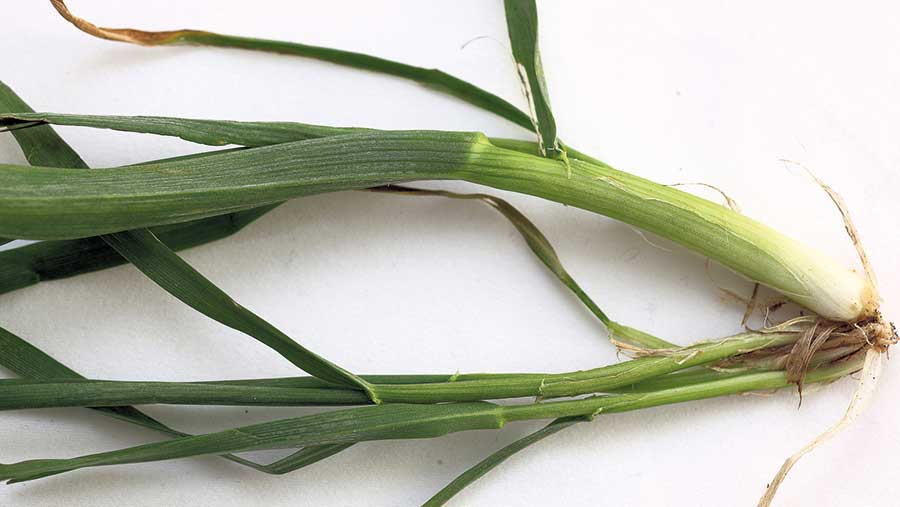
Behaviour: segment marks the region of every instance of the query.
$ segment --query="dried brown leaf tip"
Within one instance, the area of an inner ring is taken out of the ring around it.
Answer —
[[[63,0],[49,0],[61,16],[83,32],[96,37],[109,40],[148,46],[171,44],[178,44],[186,35],[206,33],[201,31],[185,29],[170,31],[146,31],[128,28],[112,28],[100,27],[83,18],[73,15],[65,4]]]

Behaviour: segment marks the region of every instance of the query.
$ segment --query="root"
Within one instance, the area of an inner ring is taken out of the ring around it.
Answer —
[[[742,296],[735,291],[719,285],[713,276],[710,269],[711,265],[711,261],[708,257],[705,261],[705,272],[709,281],[724,295],[723,300],[731,299],[746,306],[745,312],[741,322],[743,328],[756,306],[756,300],[759,288],[759,283],[754,283],[751,295],[749,298]]]
[[[824,351],[832,350],[839,354],[848,347],[860,346],[863,348],[854,354],[862,354],[865,349],[865,360],[861,370],[858,386],[843,417],[835,424],[786,460],[766,490],[758,504],[759,507],[769,507],[778,489],[795,463],[805,455],[832,438],[856,419],[873,396],[882,365],[882,354],[886,353],[889,347],[899,341],[894,326],[885,322],[877,312],[875,317],[864,323],[841,324],[818,321],[809,326],[792,349],[787,364],[788,378],[793,381],[799,375],[805,375],[815,350]],[[802,392],[802,376],[797,387]]]
[[[783,482],[791,468],[806,454],[818,447],[833,437],[856,419],[871,399],[879,377],[882,363],[881,358],[882,352],[876,347],[872,347],[867,350],[858,386],[843,417],[835,424],[786,460],[769,485],[759,502],[757,507],[769,507],[779,487]]]
[[[755,283],[753,289],[750,300],[748,302],[743,316],[741,322],[741,327],[746,327],[748,321],[752,313],[756,306],[757,302],[758,293],[760,285],[759,283]]]

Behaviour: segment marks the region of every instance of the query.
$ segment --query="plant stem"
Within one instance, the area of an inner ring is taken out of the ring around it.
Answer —
[[[723,339],[665,352],[665,355],[645,357],[595,369],[556,374],[478,374],[465,377],[425,377],[425,382],[413,383],[417,376],[406,378],[401,383],[380,383],[364,378],[378,400],[388,403],[418,403],[422,404],[525,397],[551,398],[576,396],[618,389],[671,373],[752,351],[792,343],[798,336],[794,333],[766,334],[747,333]],[[364,393],[350,389],[339,389],[322,381],[309,387],[299,387],[303,380],[259,381],[203,383],[102,381],[57,381],[34,382],[17,380],[0,381],[0,410],[33,408],[117,406],[156,403],[175,404],[246,405],[352,405],[365,404],[370,400]],[[379,377],[380,381],[391,381],[394,377]]]
[[[737,376],[644,393],[593,397],[579,400],[542,403],[504,407],[503,413],[507,421],[598,415],[602,413],[617,413],[688,401],[692,401],[752,391],[778,389],[793,385],[787,378],[784,371],[745,373]],[[806,383],[825,382],[837,379],[861,369],[863,356],[858,354],[853,357],[809,372],[806,378]]]
[[[774,334],[744,333],[720,340],[708,342],[671,351],[659,356],[649,356],[589,370],[547,375],[542,377],[485,379],[423,384],[379,384],[372,387],[380,399],[396,403],[426,403],[526,397],[548,398],[576,396],[615,389],[680,370],[703,364],[707,364],[742,353],[794,342],[798,336],[794,333]]]
[[[423,131],[407,132],[368,132],[250,149],[182,161],[90,171],[0,165],[0,235],[39,239],[70,238],[191,220],[318,193],[361,188],[415,180],[462,180],[532,195],[603,214],[676,241],[786,295],[823,316],[844,321],[860,318],[877,307],[867,282],[857,274],[822,255],[745,216],[685,192],[603,166],[570,158],[570,175],[564,163],[496,147],[481,134]]]
[[[9,465],[0,465],[0,478],[18,482],[88,467],[155,461],[201,455],[326,444],[342,444],[385,439],[430,438],[455,432],[477,429],[497,429],[512,421],[569,417],[593,417],[600,414],[621,412],[752,391],[782,388],[791,385],[784,372],[746,373],[736,377],[647,393],[598,396],[576,400],[504,406],[481,402],[422,405],[389,404],[340,410],[303,417],[258,424],[205,435],[187,437],[75,458],[32,460]],[[850,359],[810,371],[806,377],[806,383],[823,382],[840,378],[861,368],[862,358],[857,355]]]

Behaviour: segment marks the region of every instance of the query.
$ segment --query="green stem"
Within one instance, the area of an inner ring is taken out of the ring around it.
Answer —
[[[548,398],[577,396],[620,389],[677,371],[715,362],[738,354],[791,343],[797,339],[797,334],[745,334],[670,351],[662,355],[641,358],[595,369],[555,374],[479,374],[447,378],[442,376],[378,377],[364,379],[379,400],[391,403],[416,403],[423,404],[526,397]],[[174,404],[245,405],[349,405],[366,404],[370,399],[362,392],[330,386],[321,381],[298,379],[277,379],[271,380],[200,383],[108,381],[60,381],[31,382],[24,380],[0,381],[0,410],[59,407],[97,407],[157,403]]]
[[[380,384],[372,386],[380,400],[398,403],[430,403],[446,401],[474,401],[486,399],[529,397],[545,398],[566,397],[607,391],[702,364],[707,364],[742,353],[795,342],[797,335],[792,333],[778,334],[757,334],[747,333],[723,339],[678,349],[662,355],[646,357],[594,369],[548,375],[542,377],[485,379],[425,384]]]
[[[419,180],[463,180],[536,196],[599,213],[671,239],[752,279],[775,288],[821,315],[849,321],[870,309],[865,280],[834,261],[745,216],[695,196],[601,165],[570,158],[570,171],[560,162],[496,147],[481,134],[417,131],[413,132],[369,132],[256,148],[182,161],[90,171],[0,165],[0,235],[36,239],[65,239],[197,219],[313,194]]]
[[[791,385],[784,372],[747,373],[741,376],[648,393],[598,396],[576,400],[505,406],[482,402],[422,405],[389,404],[340,410],[248,426],[205,435],[182,438],[69,459],[47,459],[26,461],[9,465],[0,465],[0,478],[18,482],[87,467],[146,462],[201,455],[326,444],[342,444],[385,439],[431,438],[455,432],[478,429],[497,429],[512,421],[569,417],[593,417],[599,414],[616,413],[751,391],[782,388]],[[837,379],[859,370],[863,358],[856,356],[852,359],[813,370],[806,375],[806,383],[823,382]]]
[[[779,389],[795,385],[789,381],[784,371],[745,373],[737,376],[644,393],[601,396],[577,400],[504,407],[503,413],[507,421],[554,418],[618,413],[664,405],[704,399],[753,391]],[[811,371],[806,377],[805,383],[826,382],[840,378],[858,371],[862,365],[862,355],[857,355],[850,359]]]
[[[112,407],[128,405],[163,404],[217,405],[236,406],[298,406],[361,405],[370,403],[370,399],[363,391],[352,389],[317,389],[239,386],[211,384],[168,382],[95,381],[34,381],[14,379],[10,380],[0,380],[0,410],[64,407]]]

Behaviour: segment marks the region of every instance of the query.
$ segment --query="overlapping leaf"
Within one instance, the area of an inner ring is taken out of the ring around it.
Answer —
[[[351,373],[310,351],[252,312],[238,304],[206,278],[191,267],[147,229],[137,229],[104,235],[101,239],[168,292],[192,308],[223,324],[245,333],[272,348],[297,366],[314,375],[329,381],[354,386],[368,392],[367,383]],[[15,129],[13,134],[31,164],[70,169],[81,169],[80,174],[92,174],[87,165],[49,126],[40,126],[33,129]],[[29,112],[31,108],[8,87],[0,83],[0,109]]]
[[[0,365],[27,379],[83,379],[84,377],[23,339],[0,327]],[[281,474],[314,463],[346,448],[350,444],[334,444],[336,445],[316,446],[302,449],[269,465],[262,465],[234,455],[226,454],[221,456],[229,460],[260,471],[273,474]],[[173,437],[183,437],[191,435],[172,428],[129,405],[91,408],[98,412],[126,422],[160,432]]]

